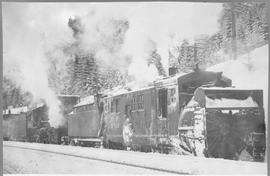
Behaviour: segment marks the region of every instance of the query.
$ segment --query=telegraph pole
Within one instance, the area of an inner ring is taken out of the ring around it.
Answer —
[[[232,14],[231,18],[232,16],[232,54],[233,60],[236,60],[237,58],[237,47],[236,32],[236,23],[235,14],[234,3],[232,3],[231,16]]]
[[[195,41],[194,46],[194,60],[195,66],[194,71],[198,71],[199,69],[199,63],[197,55],[197,45]]]

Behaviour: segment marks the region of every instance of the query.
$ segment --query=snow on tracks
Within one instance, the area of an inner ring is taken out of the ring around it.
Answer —
[[[54,153],[68,155],[109,162],[127,165],[137,167],[152,169],[171,173],[184,174],[262,174],[266,175],[267,171],[267,167],[266,163],[251,162],[239,161],[235,161],[222,159],[204,158],[187,156],[173,155],[167,155],[155,153],[146,153],[126,151],[116,150],[102,149],[81,147],[75,146],[68,146],[48,144],[28,143],[18,142],[4,141],[3,144],[4,146],[17,147]]]

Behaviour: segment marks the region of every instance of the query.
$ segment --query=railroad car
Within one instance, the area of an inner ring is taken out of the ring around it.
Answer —
[[[156,90],[154,86],[146,88],[117,95],[105,97],[103,100],[104,102],[104,111],[103,113],[104,117],[103,119],[105,124],[104,129],[105,144],[110,148],[124,148],[128,146],[123,137],[123,126],[128,119],[130,124],[134,124],[130,132],[133,133],[132,138],[132,147],[137,149],[150,146],[149,144],[154,144],[155,136],[155,132],[153,129],[153,119],[157,110],[156,103]]]
[[[90,96],[85,98],[80,102],[73,107],[73,111],[69,114],[67,119],[69,143],[72,145],[93,146],[99,146],[101,141],[98,134],[100,127],[100,120],[101,116],[99,112],[98,103],[96,97],[92,96]]]
[[[27,141],[27,119],[26,115],[27,107],[22,107],[18,108],[11,108],[5,112],[3,112],[3,126],[2,124],[3,130],[3,139],[6,140],[23,141]]]
[[[4,111],[3,112],[3,127],[4,139],[7,140],[26,141],[31,142],[54,143],[60,144],[61,136],[67,136],[67,123],[63,121],[63,125],[57,128],[51,127],[49,123],[48,111],[48,107],[45,103],[41,103],[31,108],[28,107],[10,108]],[[72,107],[78,102],[80,96],[72,95],[58,95],[58,99],[60,100],[61,104],[60,108],[64,117],[68,113],[72,111]]]

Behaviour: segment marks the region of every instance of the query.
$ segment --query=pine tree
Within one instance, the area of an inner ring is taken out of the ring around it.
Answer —
[[[157,49],[155,49],[151,52],[150,56],[147,61],[148,66],[152,64],[155,65],[156,69],[157,67],[158,73],[161,76],[166,76],[166,72],[161,62],[161,56],[157,53]]]

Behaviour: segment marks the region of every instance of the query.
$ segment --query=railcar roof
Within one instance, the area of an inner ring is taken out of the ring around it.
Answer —
[[[198,73],[207,74],[211,74],[216,75],[221,73],[222,77],[221,75],[221,79],[229,81],[232,80],[228,78],[222,74],[222,72],[218,72],[208,71],[201,70],[199,71],[195,71],[187,73],[180,73],[173,76],[162,78],[164,79],[161,79],[154,81],[154,84],[158,84],[163,83],[167,84],[178,80],[178,79],[182,80],[189,79],[190,76],[191,78],[194,74],[197,75]]]
[[[56,95],[59,97],[78,97],[79,98],[81,96],[77,95],[69,95],[61,94]]]
[[[82,99],[81,100],[79,103],[74,106],[74,107],[85,106],[83,105],[93,104],[94,102],[94,96],[90,96],[86,97]]]
[[[23,107],[14,108],[10,108],[10,109],[3,110],[3,115],[6,114],[17,114],[26,113],[28,111],[28,107],[27,106],[23,106]]]
[[[260,89],[254,89],[242,88],[228,87],[200,87],[201,89],[206,90],[226,90],[235,91],[233,90],[238,91],[247,91],[262,90]]]
[[[137,89],[136,89],[129,91],[128,90],[125,92],[121,92],[117,94],[118,93],[112,94],[108,94],[108,99],[109,97],[120,96],[121,95],[133,93],[141,91],[148,90],[154,88],[154,86],[147,86],[149,87],[145,87]]]

